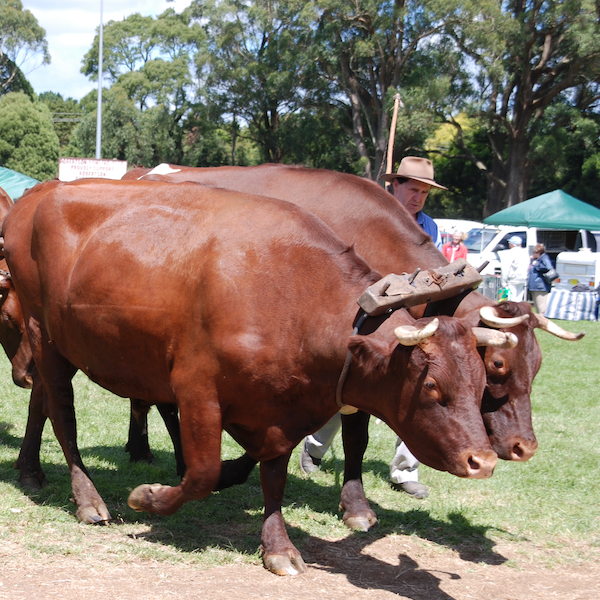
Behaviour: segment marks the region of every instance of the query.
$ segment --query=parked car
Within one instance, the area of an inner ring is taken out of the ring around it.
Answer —
[[[537,243],[543,243],[554,265],[559,252],[575,252],[582,249],[595,253],[597,248],[596,236],[585,230],[565,230],[504,226],[488,228],[484,225],[483,228],[471,230],[465,242],[469,253],[467,258],[468,262],[477,268],[485,262],[490,262],[482,272],[483,275],[500,274],[500,261],[497,252],[508,249],[508,239],[515,235],[521,238],[525,247],[531,252]]]

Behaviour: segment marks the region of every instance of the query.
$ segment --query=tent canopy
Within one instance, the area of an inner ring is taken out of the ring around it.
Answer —
[[[494,225],[509,225],[556,229],[591,230],[600,230],[600,210],[567,194],[561,190],[557,190],[536,197],[498,212],[484,219],[484,223]]]
[[[13,201],[20,197],[25,190],[34,186],[39,182],[37,180],[15,171],[0,166],[0,186],[10,197]]]

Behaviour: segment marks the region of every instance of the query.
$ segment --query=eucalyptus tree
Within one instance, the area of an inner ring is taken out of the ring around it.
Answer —
[[[595,93],[587,86],[580,86],[571,94],[564,93],[544,111],[543,117],[533,120],[531,131],[529,161],[531,165],[528,196],[534,196],[559,188],[580,199],[600,207],[600,197],[598,193],[600,186],[600,113],[595,105],[585,109],[588,99]]]
[[[234,131],[237,123],[247,127],[247,133],[258,146],[264,162],[282,162],[285,158],[284,140],[292,115],[309,102],[309,97],[316,82],[310,80],[311,66],[308,61],[307,50],[315,20],[314,4],[308,0],[197,0],[192,5],[195,15],[205,27],[208,43],[206,56],[200,58],[198,73],[207,72],[207,87],[229,116]]]
[[[590,0],[497,0],[486,5],[487,18],[451,25],[448,29],[465,55],[473,61],[474,80],[477,84],[477,92],[472,98],[471,115],[480,119],[481,124],[486,130],[492,158],[485,160],[462,137],[459,123],[447,116],[457,129],[457,143],[461,146],[465,156],[485,174],[487,181],[486,215],[525,200],[535,164],[531,150],[534,125],[554,103],[566,101],[580,111],[594,107],[599,100],[598,85],[600,78],[600,19],[598,3]]]
[[[393,95],[400,90],[406,106],[396,140],[400,151],[419,150],[435,124],[433,109],[441,104],[452,104],[455,111],[462,94],[456,93],[466,85],[461,55],[456,53],[456,46],[449,45],[445,33],[447,28],[472,19],[479,9],[468,1],[454,0],[396,0],[392,2],[380,0],[315,0],[320,12],[313,51],[322,76],[329,83],[332,102],[347,107],[352,123],[352,134],[357,151],[363,162],[365,176],[376,178],[384,160],[390,125]]]
[[[103,28],[103,69],[110,83],[118,85],[137,106],[139,112],[150,111],[160,124],[165,135],[157,144],[154,155],[168,155],[169,162],[181,162],[184,156],[185,120],[198,96],[201,85],[195,78],[196,57],[202,50],[205,38],[203,28],[193,19],[189,8],[178,14],[170,8],[157,17],[133,14],[120,21],[109,21]],[[97,34],[91,48],[84,57],[81,71],[93,80],[97,80],[99,49],[99,40]],[[140,156],[148,156],[145,151]]]
[[[23,91],[32,97],[32,90],[25,77],[25,73],[42,64],[50,64],[50,59],[45,30],[39,25],[34,15],[28,10],[24,8],[21,0],[0,0],[0,95],[12,91]]]

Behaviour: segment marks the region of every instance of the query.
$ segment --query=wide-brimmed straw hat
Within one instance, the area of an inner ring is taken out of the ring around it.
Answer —
[[[398,169],[397,173],[384,175],[380,178],[386,181],[392,181],[398,178],[406,178],[415,180],[432,186],[441,189],[447,190],[447,188],[434,181],[434,169],[430,160],[423,158],[409,156],[402,159]]]

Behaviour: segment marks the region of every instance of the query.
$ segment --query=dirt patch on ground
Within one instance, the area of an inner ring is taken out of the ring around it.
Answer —
[[[157,600],[173,598],[188,599],[242,600],[256,598],[268,598],[280,600],[345,600],[357,598],[372,600],[406,599],[413,600],[597,600],[600,596],[600,551],[594,547],[580,548],[580,555],[587,558],[565,564],[560,550],[542,550],[527,542],[496,544],[493,553],[482,555],[475,549],[449,550],[410,536],[389,535],[367,545],[354,537],[338,541],[315,540],[303,553],[308,569],[307,574],[291,578],[277,577],[264,570],[260,564],[235,564],[206,569],[191,565],[170,565],[153,562],[105,563],[101,560],[61,557],[19,561],[19,546],[4,547],[2,554],[7,560],[0,573],[0,599],[132,600],[147,596]]]

